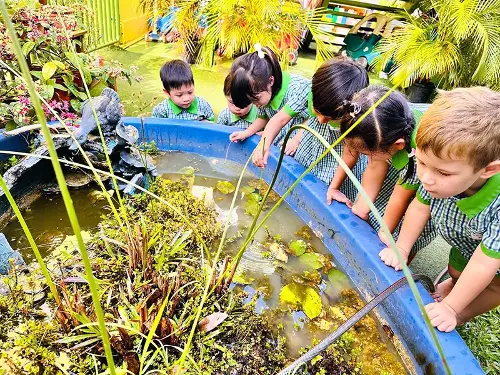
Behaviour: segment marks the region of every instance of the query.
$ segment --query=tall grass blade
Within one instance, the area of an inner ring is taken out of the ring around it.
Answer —
[[[88,253],[83,240],[79,223],[66,183],[61,166],[58,160],[58,156],[52,140],[43,109],[37,96],[27,63],[25,59],[13,25],[7,10],[6,5],[4,0],[0,2],[1,13],[4,19],[5,25],[10,35],[16,56],[27,84],[27,86],[35,111],[37,117],[40,122],[53,167],[67,211],[70,222],[77,241],[84,265],[87,276],[96,315],[102,334],[102,340],[110,373],[112,375],[116,374],[109,338],[106,328],[103,311],[99,299],[98,288],[93,275]]]
[[[2,176],[0,174],[0,188],[4,191],[5,195],[11,206],[19,222],[30,245],[36,258],[39,265],[48,285],[57,305],[60,305],[61,301],[56,287],[49,273],[45,263],[38,248],[19,208],[11,194]]]

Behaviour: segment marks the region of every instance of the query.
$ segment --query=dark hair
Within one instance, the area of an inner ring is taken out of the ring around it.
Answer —
[[[361,139],[363,143],[363,147],[370,151],[376,151],[381,150],[386,151],[400,138],[405,139],[405,149],[408,153],[412,152],[411,138],[416,125],[414,117],[407,100],[403,94],[397,91],[393,91],[369,114],[355,127],[347,134],[346,138],[357,138]],[[366,111],[390,90],[384,86],[369,86],[354,95],[352,101],[346,101],[344,104],[344,114],[341,121],[340,128],[342,133],[346,132]],[[407,172],[403,180],[407,180],[414,172],[415,164],[413,158],[410,158]]]
[[[226,97],[230,97],[231,95],[231,74],[228,74],[225,79],[224,82],[223,90],[224,94]]]
[[[239,57],[232,63],[230,75],[230,95],[234,104],[240,108],[244,108],[252,103],[260,92],[267,91],[270,77],[274,77],[274,82],[272,86],[271,97],[272,99],[281,88],[282,82],[282,71],[277,57],[273,51],[267,47],[263,47],[264,57],[259,57],[258,52],[249,53]]]
[[[312,77],[312,96],[313,106],[315,110],[322,115],[337,119],[341,118],[343,114],[343,101],[350,100],[355,93],[368,86],[369,82],[369,78],[366,69],[356,62],[349,58],[337,57],[322,64]]]
[[[164,64],[160,70],[160,77],[163,84],[165,90],[169,93],[171,89],[178,89],[185,85],[194,85],[194,80],[192,71],[189,64],[182,60],[176,59],[178,60],[172,60]]]

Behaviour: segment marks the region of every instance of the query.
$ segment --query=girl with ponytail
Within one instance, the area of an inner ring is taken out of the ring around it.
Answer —
[[[233,62],[229,76],[231,98],[234,105],[239,108],[245,108],[252,103],[258,107],[258,118],[246,129],[242,131],[237,131],[231,134],[230,140],[234,142],[242,141],[266,128],[266,131],[254,153],[254,163],[260,167],[265,167],[271,144],[279,146],[282,142],[285,135],[292,125],[304,123],[309,117],[308,104],[308,97],[311,87],[311,81],[304,77],[286,72],[282,72],[278,59],[273,51],[267,47],[262,47],[257,43],[256,51],[239,57]],[[294,138],[289,140],[286,151],[286,155],[291,155],[296,151],[302,132],[296,132]]]
[[[414,155],[416,127],[415,117],[421,117],[421,112],[414,116],[404,95],[395,90],[346,135],[342,158],[349,167],[355,165],[359,158],[368,158],[368,163],[362,177],[362,186],[383,216],[385,223],[397,238],[401,221],[420,184],[417,176]],[[340,132],[344,133],[390,89],[383,86],[369,86],[353,96],[352,100],[343,102],[344,114],[340,122]],[[347,204],[355,214],[370,222],[378,230],[380,229],[377,222],[370,217],[370,210],[363,198],[358,198],[354,203],[339,190],[347,175],[342,168],[337,169],[328,189],[327,200],[329,204],[334,200]],[[427,245],[436,235],[429,222],[421,237],[412,250],[411,259],[419,249]],[[388,245],[388,241],[380,231],[379,238]]]

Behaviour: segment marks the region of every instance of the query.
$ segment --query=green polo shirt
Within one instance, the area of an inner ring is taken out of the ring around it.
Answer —
[[[496,174],[488,180],[484,186],[475,194],[469,197],[457,196],[440,199],[434,198],[421,186],[417,193],[417,198],[420,202],[430,206],[432,220],[442,237],[468,261],[479,245],[484,254],[495,259],[500,259],[500,174]]]

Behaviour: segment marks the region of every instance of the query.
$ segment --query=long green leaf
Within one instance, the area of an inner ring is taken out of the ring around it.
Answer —
[[[97,286],[95,282],[87,250],[83,240],[79,223],[66,183],[50,133],[41,104],[37,96],[27,63],[24,56],[13,25],[7,10],[5,0],[1,0],[0,6],[4,21],[11,38],[14,49],[22,72],[27,84],[27,86],[36,115],[42,127],[42,130],[49,153],[53,167],[61,192],[71,224],[73,231],[75,235],[82,258],[88,279],[95,311],[102,334],[102,341],[111,375],[115,375],[115,367],[108,334],[106,329],[103,311],[99,299],[99,295]]]
[[[41,254],[38,248],[19,208],[11,194],[2,176],[0,174],[0,186],[3,191],[13,210],[33,251],[39,265],[48,285],[57,305],[60,305],[61,301],[56,287],[49,273],[45,263]]]

